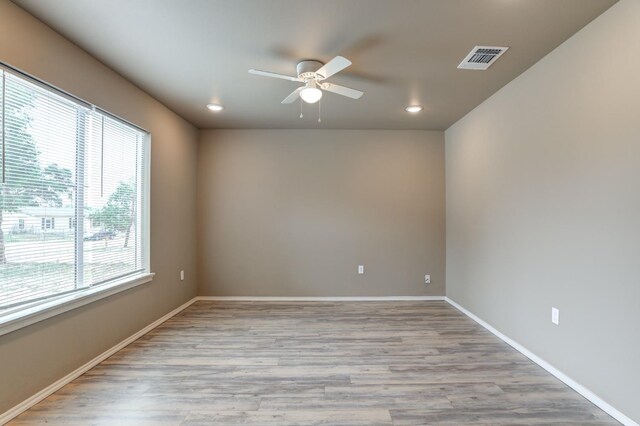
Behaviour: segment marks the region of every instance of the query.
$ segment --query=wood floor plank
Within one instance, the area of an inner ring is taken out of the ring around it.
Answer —
[[[197,412],[189,415],[183,424],[191,426],[201,425],[208,426],[216,424],[225,425],[245,425],[249,424],[279,426],[318,425],[364,426],[393,425],[388,409],[367,409],[345,409],[337,410],[311,409],[280,411],[263,410],[244,412]]]
[[[209,425],[213,424],[306,425],[413,425],[424,424],[525,425],[542,424],[611,425],[617,422],[509,346],[444,302],[197,302],[15,419],[11,425]]]

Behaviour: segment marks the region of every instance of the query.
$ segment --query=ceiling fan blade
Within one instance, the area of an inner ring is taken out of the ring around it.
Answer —
[[[268,77],[271,77],[283,79],[296,82],[301,81],[298,77],[289,76],[281,74],[265,71],[253,69],[250,69],[248,72],[251,74]]]
[[[300,92],[306,87],[303,86],[296,89],[281,102],[283,104],[289,104],[295,102],[299,97]]]
[[[324,90],[355,99],[359,99],[364,93],[361,91],[343,86],[338,85],[330,83],[323,83],[321,86],[323,90]]]
[[[321,67],[321,68],[315,72],[320,75],[325,79],[350,66],[352,62],[345,58],[341,56],[337,56]]]

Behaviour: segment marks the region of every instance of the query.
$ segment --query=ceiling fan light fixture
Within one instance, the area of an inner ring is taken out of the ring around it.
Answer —
[[[223,105],[210,103],[205,106],[210,110],[216,112],[221,111],[224,109]]]
[[[405,108],[405,112],[406,111],[413,114],[420,112],[424,109],[423,108],[421,105],[410,105]]]
[[[304,102],[311,104],[315,103],[321,99],[322,95],[322,91],[316,85],[315,81],[310,81],[306,83],[306,87],[300,91],[300,96]]]

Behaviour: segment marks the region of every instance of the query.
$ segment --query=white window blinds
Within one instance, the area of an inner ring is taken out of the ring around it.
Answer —
[[[146,270],[146,250],[145,169],[148,133],[38,82],[31,81],[23,76],[0,68],[0,128],[2,136],[0,198],[0,315],[3,309],[37,301],[84,289]]]

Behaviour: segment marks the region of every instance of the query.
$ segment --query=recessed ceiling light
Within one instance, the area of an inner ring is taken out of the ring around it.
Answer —
[[[417,113],[423,110],[423,107],[420,105],[410,105],[405,108],[406,111],[410,113]]]
[[[225,108],[222,106],[223,105],[210,103],[206,106],[209,110],[217,112],[217,111],[221,111]]]

